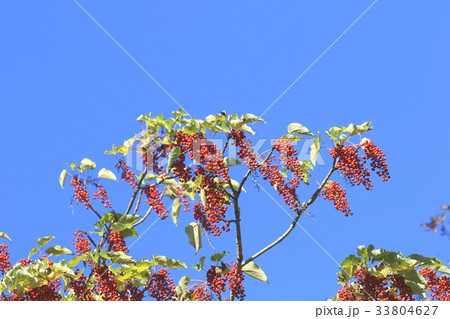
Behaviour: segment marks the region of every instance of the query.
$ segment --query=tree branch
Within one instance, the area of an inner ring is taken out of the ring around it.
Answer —
[[[244,266],[255,259],[275,246],[285,239],[291,232],[295,227],[299,219],[309,206],[314,203],[323,188],[333,173],[336,169],[336,159],[334,159],[333,164],[330,170],[322,182],[316,190],[308,201],[303,203],[299,209],[297,210],[297,214],[293,221],[287,230],[277,239],[272,243],[261,250],[243,262],[242,266]]]
[[[145,177],[147,173],[147,168],[145,168],[145,169],[143,172],[141,177],[138,182],[135,192],[134,192],[132,197],[129,203],[124,215],[128,215],[133,205],[137,195],[140,189],[140,185],[142,184],[143,180]]]

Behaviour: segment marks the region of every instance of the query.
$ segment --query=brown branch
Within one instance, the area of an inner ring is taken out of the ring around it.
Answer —
[[[136,214],[140,206],[142,196],[143,192],[143,190],[141,190],[139,194],[137,202],[134,210],[133,215],[137,215]]]
[[[304,202],[298,210],[296,216],[291,224],[287,230],[277,239],[272,243],[261,250],[243,262],[242,266],[244,266],[255,259],[275,246],[284,240],[292,231],[295,227],[298,221],[301,216],[307,209],[310,205],[314,203],[321,191],[333,173],[336,169],[336,159],[334,159],[333,164],[330,170],[322,182],[316,190],[308,201],[309,202]]]
[[[133,224],[133,228],[134,227],[140,224],[145,221],[150,214],[152,210],[152,209],[151,205],[146,213],[140,220]]]
[[[140,189],[140,185],[141,185],[147,173],[147,168],[145,168],[145,169],[143,172],[141,177],[138,182],[135,192],[134,192],[132,197],[129,203],[124,215],[128,215],[133,205],[137,195]]]

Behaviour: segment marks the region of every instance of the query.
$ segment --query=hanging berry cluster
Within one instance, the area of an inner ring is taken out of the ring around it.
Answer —
[[[110,249],[111,247],[113,251],[121,251],[125,253],[126,255],[129,251],[128,248],[123,237],[120,233],[111,229],[108,238],[108,242]]]
[[[160,270],[152,275],[151,280],[147,288],[150,293],[150,296],[158,301],[166,301],[173,300],[176,296],[176,290],[172,279],[168,277],[169,272],[166,269],[162,268]]]
[[[441,276],[437,276],[435,271],[429,268],[423,268],[420,272],[423,277],[427,279],[428,289],[430,292],[430,296],[432,300],[443,301],[450,301],[450,278],[446,276],[442,275]]]
[[[58,301],[62,299],[61,295],[59,293],[59,288],[61,284],[61,280],[59,278],[45,285],[33,288],[25,292],[22,300],[29,301]]]
[[[210,269],[207,272],[207,282],[209,287],[216,295],[216,296],[220,298],[221,294],[222,293],[226,291],[226,278],[223,277],[217,274],[216,270],[216,266],[212,265]]]
[[[201,301],[212,301],[213,299],[211,294],[208,290],[208,288],[205,284],[201,283],[197,284],[195,284],[192,286],[196,288],[192,291],[191,295],[194,300]]]
[[[193,207],[193,215],[195,220],[199,221],[204,230],[218,237],[224,231],[229,232],[228,223],[220,226],[217,224],[224,220],[228,205],[228,194],[222,186],[224,184],[228,184],[230,180],[229,175],[229,170],[224,161],[222,153],[215,144],[205,138],[203,134],[199,133],[191,135],[178,131],[176,137],[177,146],[180,147],[181,153],[177,160],[174,162],[172,172],[181,182],[194,181],[200,176],[202,177],[199,188],[204,191],[204,203],[196,203]],[[187,166],[185,162],[187,153],[191,161],[195,161],[196,165]],[[185,203],[185,210],[187,210],[186,201],[182,201]]]
[[[75,250],[78,256],[80,256],[87,252],[91,251],[90,243],[88,239],[84,237],[84,233],[80,231],[74,233],[74,237],[73,244],[75,248]]]
[[[108,301],[119,301],[120,297],[117,288],[117,284],[114,278],[113,274],[108,268],[108,266],[104,265],[98,265],[94,267],[93,274],[97,281],[97,285],[95,287],[95,292],[99,295],[101,295],[103,300]]]
[[[298,159],[298,155],[292,144],[292,142],[286,139],[277,139],[273,145],[275,149],[280,153],[280,157],[278,158],[282,165],[286,166],[287,170],[291,171],[294,175],[296,180],[296,187],[298,186],[299,180],[303,180],[303,171],[301,167],[301,163]],[[292,185],[292,179],[291,182]]]
[[[125,181],[133,188],[137,188],[138,186],[136,182],[135,175],[125,163],[123,160],[119,160],[119,161],[116,166],[117,169],[122,170],[121,178]]]
[[[243,272],[238,272],[237,269],[237,264],[238,263],[234,262],[228,273],[225,274],[226,277],[228,282],[228,287],[232,293],[232,294],[235,298],[239,300],[243,300],[246,296],[244,287],[242,283],[244,279],[245,276]]]
[[[83,204],[87,210],[90,206],[91,208],[91,204],[89,201],[89,192],[87,191],[85,183],[76,176],[75,176],[70,180],[70,185],[74,186],[74,199],[79,202]]]
[[[343,146],[343,144],[337,144],[335,148],[332,148],[329,152],[334,159],[338,158],[338,161],[336,165],[337,169],[354,185],[354,184],[358,185],[362,184],[367,190],[371,190],[374,187],[370,179],[370,172],[364,165],[366,161],[358,156],[358,148],[353,145]]]
[[[94,300],[94,297],[92,293],[88,290],[87,285],[87,278],[82,274],[76,279],[71,279],[68,289],[73,291],[77,301],[90,301]],[[75,274],[78,275],[80,271],[75,271]]]
[[[340,187],[338,182],[330,181],[325,186],[322,190],[321,194],[325,199],[333,201],[335,209],[339,210],[345,214],[345,216],[353,215],[350,208],[349,208],[346,196],[346,190]]]
[[[369,139],[360,144],[366,155],[361,158],[365,160],[370,160],[371,170],[376,172],[378,176],[382,178],[382,181],[386,181],[390,179],[390,175],[387,166],[385,155],[383,151],[375,145]]]
[[[10,264],[9,257],[10,253],[8,250],[8,246],[5,244],[0,244],[0,273],[3,274],[11,267],[11,262]]]
[[[412,289],[405,283],[405,278],[397,274],[394,275],[390,278],[391,282],[389,286],[384,276],[375,276],[369,273],[366,267],[358,268],[354,274],[356,286],[360,292],[357,294],[354,288],[349,285],[338,291],[338,296],[340,301],[414,301]]]
[[[96,188],[97,188],[97,192],[93,193],[93,198],[95,199],[99,199],[102,204],[104,204],[104,207],[107,208],[112,208],[112,204],[106,191],[101,185],[97,184],[95,184]]]
[[[145,194],[147,198],[146,202],[148,203],[161,219],[162,220],[168,217],[167,212],[167,211],[161,198],[161,194],[159,190],[154,185],[147,187],[144,190]]]

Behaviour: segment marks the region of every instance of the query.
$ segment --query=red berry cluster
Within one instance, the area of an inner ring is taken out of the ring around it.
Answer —
[[[396,274],[391,277],[391,289],[398,294],[396,294],[400,301],[412,301],[414,300],[413,296],[413,292],[410,286],[407,285],[404,277],[398,274]]]
[[[353,184],[359,185],[362,184],[368,190],[374,188],[370,179],[370,172],[364,165],[366,161],[358,156],[358,148],[352,145],[346,146],[341,145],[343,144],[339,144],[334,148],[329,151],[330,155],[334,158],[340,158],[336,165],[339,171],[341,171],[348,180]]]
[[[227,136],[233,140],[233,144],[240,148],[237,154],[249,168],[249,169],[254,170],[258,167],[257,158],[256,154],[254,152],[252,144],[250,140],[246,138],[244,131],[238,131],[234,130]]]
[[[144,292],[142,288],[136,287],[131,283],[127,282],[124,289],[120,292],[121,300],[126,301],[141,301],[144,297]]]
[[[75,250],[78,256],[80,256],[85,253],[91,251],[90,243],[88,239],[84,237],[84,233],[80,231],[74,233],[74,237],[73,244],[75,248]]]
[[[95,185],[97,188],[97,192],[93,193],[93,198],[96,199],[100,199],[100,202],[105,205],[103,206],[106,208],[112,208],[112,205],[108,195],[106,191],[101,185],[97,184]]]
[[[180,180],[180,182],[186,182],[190,180],[192,180],[191,168],[190,167],[186,167],[185,160],[186,162],[186,158],[185,154],[181,153],[180,155],[175,161],[172,166],[172,171],[174,176],[178,177]]]
[[[302,178],[303,171],[301,167],[301,163],[296,156],[298,155],[292,144],[292,142],[286,139],[277,139],[273,145],[275,149],[280,153],[279,161],[290,171],[300,180],[304,179]]]
[[[163,268],[158,271],[158,272],[153,274],[150,282],[147,288],[150,292],[150,296],[158,301],[165,301],[174,300],[176,294],[176,290],[172,279],[168,277],[169,272]]]
[[[26,267],[33,263],[33,260],[31,259],[20,259],[20,263],[25,267]]]
[[[87,278],[83,275],[79,275],[81,276],[77,279],[71,279],[70,283],[69,284],[69,290],[73,290],[74,293],[77,301],[90,301],[94,300],[94,296],[92,294],[87,288]],[[75,274],[78,275],[78,271],[76,271]]]
[[[146,188],[145,189],[145,193],[147,198],[146,202],[149,204],[162,220],[168,217],[167,211],[161,199],[161,194],[156,187],[157,186],[150,186]]]
[[[228,285],[228,287],[232,293],[233,296],[237,299],[242,300],[246,297],[245,292],[244,285],[243,287],[242,283],[244,279],[244,275],[242,272],[238,272],[237,269],[237,263],[234,262],[229,272],[224,275],[227,277]]]
[[[95,288],[97,294],[102,296],[103,300],[108,301],[119,301],[120,297],[117,288],[117,284],[115,280],[114,275],[108,268],[108,266],[104,265],[99,265],[94,267],[93,274],[97,280],[97,284]]]
[[[339,301],[363,301],[363,299],[355,296],[355,289],[349,285],[346,286],[338,291],[338,295]]]
[[[30,301],[58,301],[62,299],[61,295],[59,293],[59,289],[61,282],[59,278],[45,285],[33,288],[31,287],[24,293],[23,300]]]
[[[0,247],[0,273],[3,274],[11,267],[11,264],[9,258],[10,253],[8,250],[8,246],[5,244],[1,244]]]
[[[122,173],[121,178],[125,181],[133,188],[137,188],[137,184],[136,182],[135,175],[125,163],[121,160],[120,159],[118,163],[116,166],[117,169],[122,170]]]
[[[324,188],[322,189],[321,194],[324,198],[328,200],[332,200],[336,209],[342,212],[347,216],[352,215],[351,210],[348,205],[347,198],[345,198],[346,194],[346,190],[340,187],[338,182],[331,181],[333,182],[328,182]]]
[[[208,172],[202,167],[200,166],[195,169],[195,175],[204,175],[200,184],[200,189],[203,189],[206,197],[205,205],[202,203],[198,203],[193,206],[193,212],[194,219],[200,222],[205,231],[212,233],[215,236],[219,236],[223,230],[228,233],[229,229],[226,224],[219,227],[217,224],[224,220],[226,212],[228,208],[227,203],[228,205],[227,195],[226,191],[220,186],[220,183],[214,180],[214,174]]]
[[[126,255],[129,251],[128,248],[123,237],[119,232],[112,230],[110,230],[108,241],[109,247],[113,249],[113,251],[121,251],[125,253]]]
[[[183,188],[179,188],[175,191],[177,195],[177,196],[180,201],[184,206],[184,211],[186,212],[190,210],[190,206],[189,208],[190,203],[187,199],[187,195],[185,194],[184,193],[185,189]]]
[[[381,149],[374,145],[372,141],[366,140],[361,146],[365,153],[365,156],[362,157],[362,159],[367,160],[371,159],[371,170],[376,171],[377,175],[381,177],[382,181],[386,181],[390,179],[390,175],[388,170],[386,161],[385,154]]]
[[[217,148],[215,144],[203,138],[198,140],[194,144],[194,148],[192,152],[195,159],[203,165],[207,172],[210,172],[216,176],[214,177],[223,178],[224,183],[229,183],[229,177],[228,172],[229,170],[224,161],[222,152]]]
[[[196,290],[192,291],[191,297],[192,296],[194,300],[201,301],[213,301],[212,296],[208,291],[207,286],[204,284],[194,284],[195,289]]]
[[[386,294],[386,283],[383,276],[375,276],[369,273],[366,267],[362,267],[356,271],[354,275],[357,280],[357,282],[361,289],[361,293],[365,296],[365,300],[385,300]]]
[[[86,185],[76,176],[75,176],[70,180],[70,185],[74,186],[74,199],[83,204],[84,204],[87,210],[90,206],[91,208],[91,203],[89,201],[89,193],[86,188]]]
[[[266,160],[264,164],[259,167],[259,170],[262,175],[264,180],[269,180],[270,184],[275,187],[278,193],[283,196],[284,201],[288,205],[290,209],[296,210],[299,208],[299,204],[296,198],[295,193],[295,188],[286,183],[284,178],[279,170],[279,164],[272,164],[276,157],[272,156]],[[294,183],[293,185],[299,185]]]
[[[216,266],[212,265],[210,269],[207,272],[207,282],[211,290],[218,296],[219,298],[221,293],[226,291],[226,286],[225,288],[226,282],[226,278],[223,277],[217,274],[216,270]]]
[[[375,276],[369,273],[366,267],[362,267],[355,271],[354,277],[356,278],[356,286],[359,287],[359,293],[363,295],[363,297],[359,296],[357,297],[355,289],[349,285],[338,291],[339,300],[344,301],[408,301],[414,300],[412,290],[406,283],[404,278],[400,275],[396,274],[390,277],[391,283],[388,287],[388,280],[382,276]]]
[[[425,268],[420,271],[421,275],[427,279],[428,289],[430,292],[430,296],[432,300],[443,301],[450,301],[450,278],[446,276],[442,275],[440,276],[436,276],[436,271],[429,268]]]

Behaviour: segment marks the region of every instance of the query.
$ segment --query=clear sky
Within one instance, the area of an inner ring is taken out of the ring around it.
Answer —
[[[450,203],[449,182],[449,149],[450,45],[449,1],[379,0],[264,116],[267,123],[254,126],[260,137],[273,138],[285,133],[287,124],[298,121],[314,131],[324,131],[330,127],[372,121],[375,129],[366,135],[387,153],[392,179],[386,183],[376,182],[372,192],[357,187],[348,191],[349,202],[355,214],[347,219],[333,208],[331,203],[320,198],[310,211],[314,218],[302,217],[301,224],[326,250],[339,263],[359,245],[373,244],[378,248],[434,256],[449,262],[448,240],[422,230],[419,224],[440,213],[439,206]],[[24,259],[39,237],[54,234],[54,243],[71,247],[72,233],[78,229],[87,229],[96,220],[81,207],[69,208],[71,191],[59,188],[58,177],[65,163],[89,157],[100,166],[113,168],[114,160],[102,153],[140,130],[135,118],[142,113],[168,114],[179,107],[71,0],[0,1],[0,92],[2,149],[0,187],[0,230],[12,236],[12,260]],[[231,113],[252,113],[259,115],[285,90],[372,4],[373,0],[269,1],[157,1],[79,0],[80,4],[193,116],[200,118],[224,109]],[[337,264],[298,227],[287,240],[257,261],[268,277],[271,285],[246,278],[248,300],[323,300],[335,295]],[[248,256],[279,236],[290,223],[289,217],[262,192],[258,193],[249,183],[248,199],[242,206],[245,222],[244,253]],[[183,228],[191,220],[187,214],[181,217],[178,230],[170,220],[158,221],[133,247],[136,256],[158,254],[184,260],[192,266],[197,258],[187,242]],[[119,208],[125,206],[128,193],[111,181],[103,184],[113,189],[112,200]],[[224,250],[224,241],[214,241],[217,250]],[[211,249],[205,244],[204,255],[211,255]],[[325,164],[330,165],[329,157],[323,152]],[[191,277],[204,277],[192,270]],[[138,230],[144,231],[154,219]],[[174,278],[184,273],[173,271]]]

